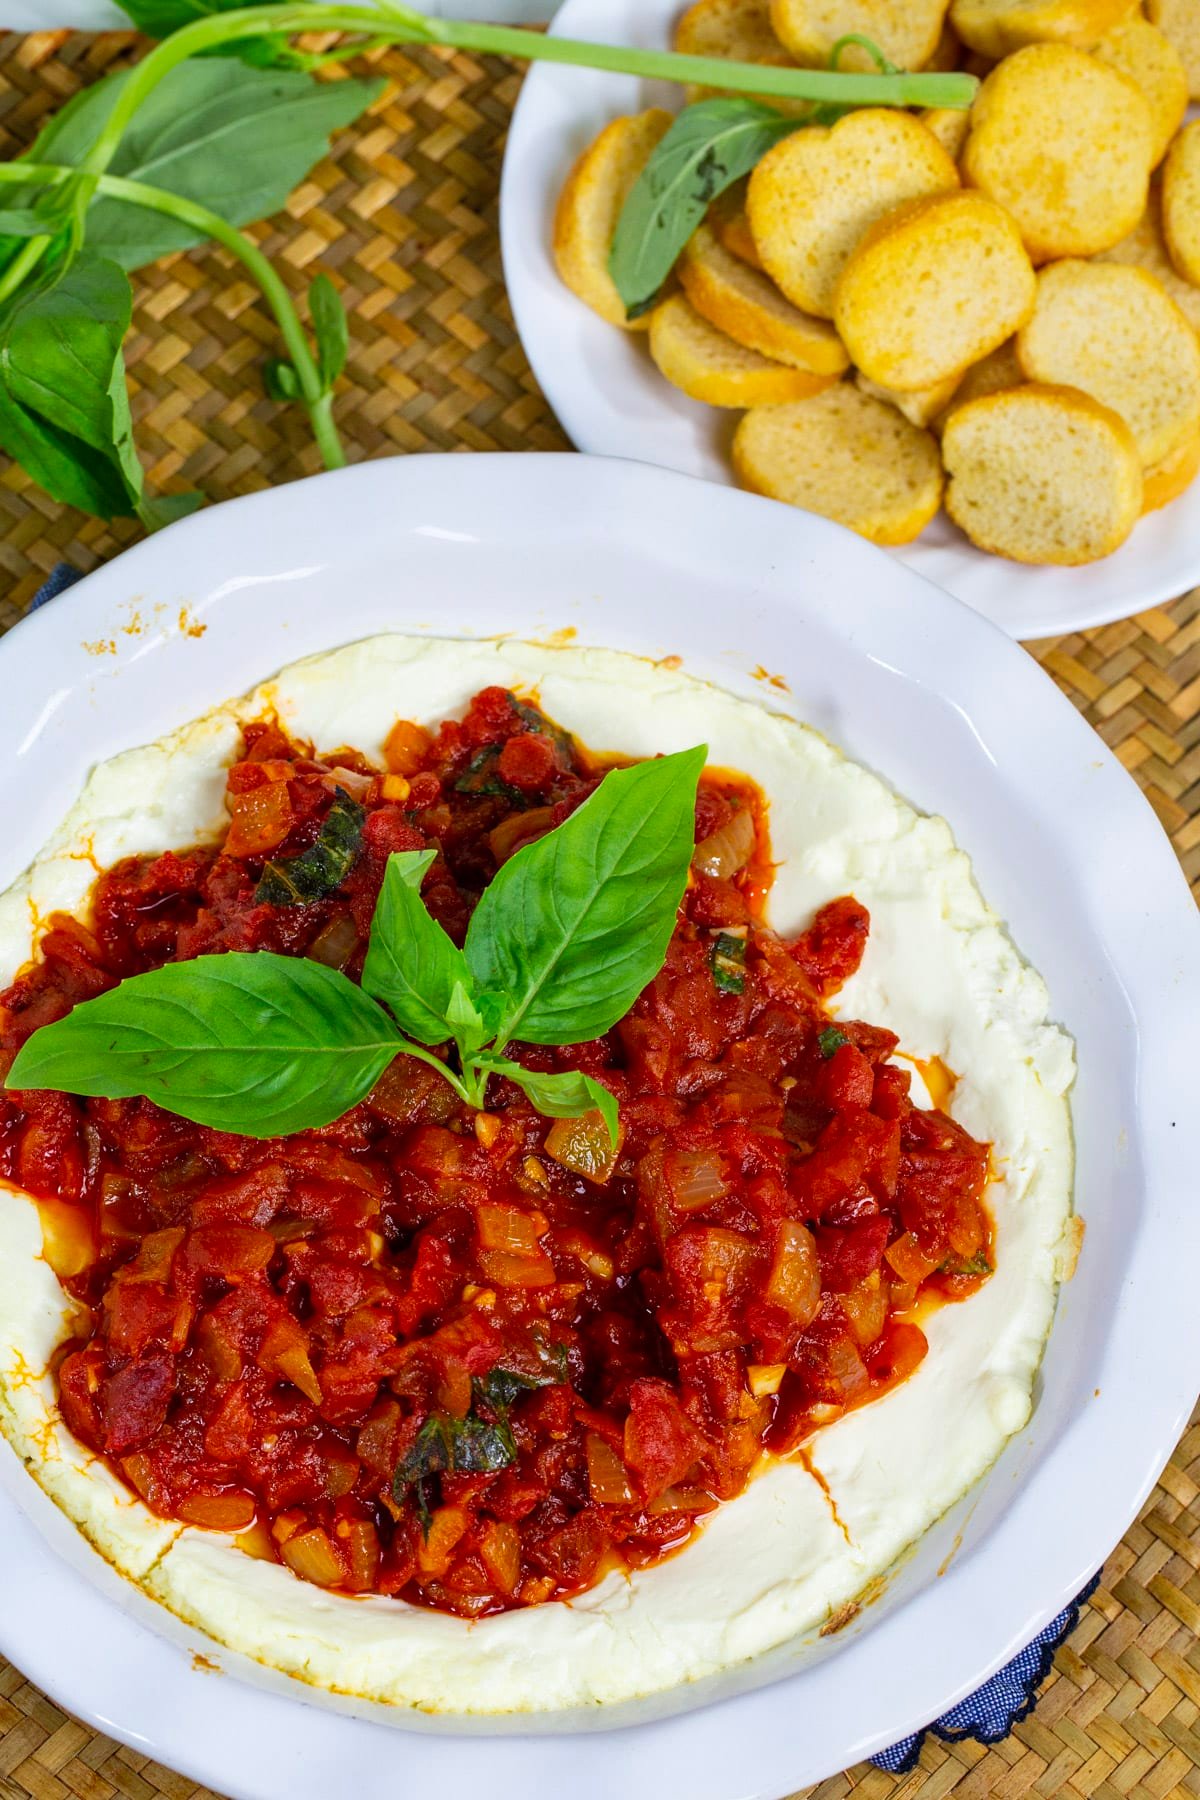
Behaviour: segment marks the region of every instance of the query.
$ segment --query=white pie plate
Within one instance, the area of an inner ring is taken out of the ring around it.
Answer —
[[[1078,1196],[1090,1228],[1077,1277],[1063,1292],[1031,1422],[981,1485],[934,1527],[856,1624],[812,1651],[782,1653],[665,1700],[517,1734],[464,1733],[452,1720],[404,1730],[315,1701],[309,1690],[263,1674],[174,1621],[101,1563],[3,1448],[0,1464],[0,1647],[28,1676],[93,1725],[238,1800],[383,1800],[403,1791],[507,1800],[570,1791],[574,1800],[776,1800],[925,1724],[1003,1663],[1073,1596],[1125,1531],[1183,1428],[1200,1372],[1200,1314],[1194,1304],[1200,1111],[1195,1105],[1200,929],[1168,841],[1134,783],[1034,662],[990,625],[875,549],[822,520],[640,465],[581,457],[468,457],[385,461],[240,500],[185,521],[128,552],[16,628],[0,645],[0,888],[34,855],[97,761],[169,731],[296,657],[389,629],[460,635],[576,633],[580,642],[683,657],[689,669],[812,721],[921,807],[946,813],[1022,950],[1048,978],[1054,1011],[1077,1037]],[[610,1725],[581,1746],[578,1729]]]
[[[681,105],[679,88],[593,70],[535,64],[523,86],[508,138],[502,185],[501,234],[506,284],[525,353],[549,402],[576,447],[593,455],[631,457],[732,486],[729,445],[738,414],[693,402],[665,381],[650,359],[645,334],[627,334],[603,322],[567,290],[555,271],[550,244],[554,204],[573,159],[612,118],[657,104],[674,111]],[[1022,640],[1071,632],[1125,617],[1185,592],[1200,580],[1200,482],[1178,501],[1141,521],[1126,544],[1109,559],[1078,569],[1025,567],[976,550],[942,513],[913,545],[890,553]],[[685,0],[565,0],[550,29],[556,34],[598,42],[667,48]]]

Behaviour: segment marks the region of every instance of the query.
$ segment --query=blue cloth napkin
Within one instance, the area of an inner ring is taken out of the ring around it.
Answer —
[[[973,1738],[984,1744],[995,1744],[1008,1735],[1014,1725],[1029,1715],[1037,1705],[1039,1689],[1049,1673],[1054,1654],[1078,1622],[1081,1610],[1098,1586],[1101,1577],[1097,1574],[1071,1605],[1046,1626],[1030,1644],[979,1689],[922,1731],[900,1741],[871,1759],[878,1768],[900,1775],[915,1768],[925,1736],[930,1731],[946,1742]]]
[[[1077,1624],[1081,1609],[1099,1584],[1098,1574],[1068,1608],[1049,1624],[1023,1651],[974,1693],[922,1731],[904,1739],[871,1759],[878,1768],[893,1773],[907,1773],[916,1766],[925,1736],[930,1731],[946,1742],[971,1738],[988,1745],[1002,1740],[1037,1705],[1038,1691],[1049,1672],[1055,1651]],[[66,562],[58,563],[32,600],[30,611],[47,603],[80,580],[82,573]]]

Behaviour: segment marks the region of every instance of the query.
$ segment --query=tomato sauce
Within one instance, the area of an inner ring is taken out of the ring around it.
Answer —
[[[694,870],[663,970],[604,1039],[566,1048],[514,1047],[509,1053],[536,1070],[582,1069],[613,1089],[623,1125],[616,1156],[595,1119],[547,1121],[512,1084],[493,1076],[482,1113],[466,1108],[430,1067],[400,1056],[367,1099],[327,1128],[265,1142],[196,1126],[144,1102],[0,1091],[0,1175],[41,1201],[47,1258],[81,1307],[78,1335],[61,1349],[56,1374],[66,1423],[160,1515],[226,1531],[325,1589],[380,1593],[468,1617],[574,1594],[610,1568],[646,1565],[686,1543],[705,1514],[742,1491],[764,1454],[793,1452],[818,1426],[879,1395],[919,1365],[927,1343],[914,1317],[972,1292],[991,1269],[986,1148],[940,1112],[914,1108],[891,1031],[829,1017],[828,1003],[859,964],[870,928],[866,910],[849,896],[831,903],[791,942],[761,921],[769,860],[765,807],[744,779],[709,771],[698,792]],[[436,847],[423,892],[431,912],[460,943],[478,897],[506,857],[565,818],[596,787],[602,769],[532,706],[494,687],[433,734],[401,721],[389,736],[383,771],[350,749],[319,756],[269,721],[249,726],[228,779],[229,831],[223,844],[124,861],[98,878],[87,924],[55,915],[32,962],[0,999],[0,1073],[32,1031],[128,975],[204,953],[263,949],[318,958],[357,977],[388,854]],[[316,840],[340,789],[366,810],[360,849],[338,889],[306,904],[276,905],[255,897],[267,860],[297,855]]]

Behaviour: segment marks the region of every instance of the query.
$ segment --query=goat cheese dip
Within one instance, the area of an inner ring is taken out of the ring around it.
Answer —
[[[993,1151],[987,1199],[996,1268],[975,1294],[922,1320],[929,1354],[903,1383],[809,1437],[802,1458],[774,1459],[676,1555],[646,1568],[611,1571],[583,1594],[469,1620],[388,1598],[323,1592],[222,1534],[159,1518],[67,1430],[58,1409],[53,1356],[71,1332],[75,1306],[46,1262],[38,1208],[16,1187],[0,1185],[0,1428],[41,1487],[113,1566],[183,1621],[245,1656],[322,1689],[423,1712],[488,1715],[542,1713],[636,1699],[714,1674],[833,1620],[985,1472],[1026,1420],[1070,1240],[1072,1041],[1048,1019],[1047,989],[1009,941],[944,820],[923,816],[811,729],[663,664],[600,649],[400,636],[379,637],[291,665],[273,680],[152,745],[127,752],[94,769],[76,806],[32,866],[0,898],[0,988],[29,962],[47,914],[84,913],[96,873],[121,859],[217,841],[227,826],[226,777],[246,723],[273,714],[293,737],[378,758],[395,721],[458,718],[473,693],[492,685],[535,694],[542,709],[592,748],[640,758],[708,743],[710,765],[747,775],[767,798],[774,873],[765,921],[782,935],[799,933],[825,904],[850,893],[871,913],[870,938],[860,967],[838,992],[833,1011],[893,1030],[909,1067],[941,1064],[958,1077],[942,1110]]]

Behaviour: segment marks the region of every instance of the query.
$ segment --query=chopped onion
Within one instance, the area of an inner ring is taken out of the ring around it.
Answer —
[[[622,1505],[632,1503],[634,1496],[623,1461],[607,1442],[595,1432],[588,1432],[586,1440],[589,1484],[592,1500],[599,1504]]]
[[[924,1251],[911,1233],[905,1233],[885,1251],[885,1259],[903,1283],[918,1287],[936,1268],[941,1259],[941,1254],[931,1255]]]
[[[480,1546],[482,1558],[497,1588],[504,1594],[512,1594],[520,1577],[520,1536],[514,1524],[494,1521],[488,1524]]]
[[[321,778],[324,785],[333,789],[342,788],[352,799],[361,800],[374,784],[376,776],[338,765],[333,767],[329,774]]]
[[[307,958],[337,970],[343,970],[352,958],[359,945],[359,933],[353,918],[349,913],[344,913],[330,921],[318,934],[305,952]]]
[[[754,1397],[759,1398],[777,1393],[787,1371],[787,1363],[750,1365],[747,1370],[747,1376],[750,1392]]]
[[[705,839],[696,847],[692,860],[693,867],[706,875],[719,879],[728,879],[745,867],[753,854],[756,843],[756,834],[753,816],[749,808],[740,806],[725,825]]]
[[[545,834],[551,827],[554,808],[548,806],[513,813],[488,834],[488,844],[498,864],[503,864],[523,845]]]
[[[862,1397],[870,1386],[869,1374],[856,1346],[850,1337],[844,1336],[837,1339],[829,1353],[828,1365],[830,1373],[840,1386],[846,1403],[850,1403]]]
[[[674,1204],[685,1212],[700,1209],[722,1198],[730,1191],[723,1160],[718,1153],[672,1151],[665,1157],[664,1172]]]
[[[286,1564],[298,1577],[320,1587],[338,1586],[345,1578],[345,1571],[332,1541],[322,1528],[315,1527],[308,1530],[298,1532],[281,1545],[281,1554]]]
[[[350,1585],[357,1590],[366,1591],[373,1587],[377,1573],[380,1556],[379,1538],[375,1527],[369,1520],[353,1520],[346,1529],[345,1539],[350,1565]]]
[[[548,1228],[548,1221],[542,1213],[527,1213],[518,1209],[497,1205],[481,1205],[475,1208],[480,1245],[485,1249],[516,1252],[527,1255],[538,1255],[539,1241]]]
[[[179,1506],[179,1516],[190,1524],[217,1531],[238,1532],[247,1529],[253,1522],[256,1512],[255,1501],[247,1494],[200,1495],[185,1499]]]
[[[46,1200],[38,1203],[45,1261],[57,1276],[64,1279],[80,1275],[96,1261],[97,1247],[90,1217],[79,1207],[61,1200]]]
[[[798,1221],[786,1220],[781,1224],[778,1245],[767,1286],[767,1298],[788,1313],[797,1324],[806,1325],[815,1317],[820,1307],[821,1293],[819,1260],[813,1235]]]
[[[481,1272],[486,1280],[506,1288],[543,1287],[553,1285],[556,1279],[553,1263],[543,1254],[528,1255],[500,1250],[480,1249],[477,1258]]]
[[[428,1531],[418,1550],[418,1565],[423,1577],[441,1580],[448,1570],[456,1547],[468,1528],[469,1516],[461,1507],[443,1506],[433,1513]]]
[[[841,1303],[857,1343],[863,1347],[875,1343],[882,1331],[887,1317],[887,1297],[877,1270],[840,1297]]]
[[[623,1133],[619,1127],[617,1145],[612,1143],[606,1123],[597,1109],[579,1117],[558,1119],[551,1127],[545,1141],[545,1152],[561,1166],[597,1184],[604,1184],[610,1179],[618,1157]]]

